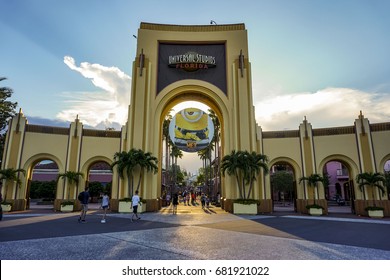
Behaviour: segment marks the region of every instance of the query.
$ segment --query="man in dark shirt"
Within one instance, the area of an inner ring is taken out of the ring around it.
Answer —
[[[81,210],[79,218],[78,217],[78,222],[86,223],[85,222],[86,214],[88,209],[88,205],[90,196],[88,189],[88,187],[86,187],[83,193],[83,197],[81,201]]]

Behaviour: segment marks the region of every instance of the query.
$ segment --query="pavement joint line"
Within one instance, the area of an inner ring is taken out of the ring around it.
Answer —
[[[144,247],[150,249],[167,252],[167,253],[171,253],[187,257],[194,259],[192,256],[181,253],[174,250],[170,250],[159,247],[156,247],[133,241],[128,240],[126,239],[120,238],[113,236],[113,233],[103,233],[105,234],[100,234],[102,235],[109,238],[114,239],[119,241],[128,243]]]

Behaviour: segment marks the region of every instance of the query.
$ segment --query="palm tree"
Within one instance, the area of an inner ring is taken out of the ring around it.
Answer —
[[[5,140],[5,132],[7,131],[8,127],[8,123],[9,119],[15,116],[16,112],[15,110],[18,104],[17,102],[12,102],[8,100],[12,97],[13,91],[11,88],[7,87],[0,87],[0,162],[3,157],[4,144]],[[6,78],[4,77],[0,77],[0,82],[6,80]]]
[[[210,142],[210,144],[205,148],[197,152],[198,155],[203,162],[203,166],[205,174],[205,180],[207,188],[207,192],[210,193],[210,188],[209,184],[211,179],[211,170],[212,172],[211,164],[212,160],[211,159],[212,152],[214,149],[214,142]],[[207,160],[209,161],[209,165],[207,165]]]
[[[249,167],[249,175],[248,173],[249,179],[249,186],[248,196],[251,192],[253,187],[254,180],[255,182],[262,169],[266,175],[267,174],[269,170],[268,165],[268,158],[266,155],[258,154],[255,152],[250,153],[245,152],[246,158],[247,156],[250,169]]]
[[[123,180],[126,176],[128,180],[128,192],[129,196],[132,196],[133,192],[133,171],[136,165],[135,162],[135,155],[138,151],[134,148],[129,151],[116,152],[114,155],[114,161],[111,165],[112,170],[116,165],[118,170],[119,175]]]
[[[384,175],[380,173],[365,172],[357,175],[356,180],[358,181],[360,190],[363,192],[365,186],[372,188],[372,197],[374,205],[376,208],[374,192],[375,187],[379,189],[381,192],[382,196],[383,196],[385,192],[385,188],[386,187],[382,186],[386,184],[386,179]]]
[[[324,177],[322,177],[318,174],[312,174],[308,177],[301,177],[299,181],[300,184],[303,181],[307,181],[308,185],[312,187],[313,187],[313,197],[314,201],[313,204],[316,205],[316,194],[315,189],[319,188],[318,187],[318,183],[321,182],[322,184],[325,180]]]
[[[16,182],[18,186],[21,182],[19,175],[21,172],[24,176],[26,173],[27,172],[23,169],[6,168],[8,169],[4,169],[0,170],[0,180],[5,180],[6,184],[9,181]],[[6,201],[7,195],[7,187],[5,183],[5,188],[4,201]]]
[[[172,119],[171,110],[168,115],[165,118],[163,122],[163,139],[165,143],[165,184],[167,185],[171,184],[169,182],[169,171],[168,173],[169,167],[169,158],[170,160],[169,153],[171,141],[170,137],[169,130],[170,123]]]
[[[156,157],[155,157],[149,152],[144,153],[142,150],[138,150],[138,154],[139,156],[136,162],[136,164],[140,166],[140,173],[139,180],[137,186],[137,191],[139,191],[139,189],[142,177],[145,171],[148,172],[152,172],[156,174],[158,170],[158,166],[157,165],[158,161]]]
[[[215,169],[214,167],[215,172],[214,173],[214,187],[216,191],[218,187],[218,179],[220,175],[220,160],[221,162],[220,153],[219,143],[220,141],[221,127],[220,122],[217,115],[216,114],[213,110],[209,109],[209,115],[213,123],[214,127],[214,134],[212,142],[213,143],[215,148],[214,151],[214,159],[215,165],[214,163]]]
[[[71,171],[67,171],[64,173],[59,173],[57,177],[57,183],[61,178],[68,181],[67,199],[69,200],[70,198],[70,186],[74,184],[76,185],[76,190],[78,190],[78,186],[80,179],[80,178],[84,178],[84,174],[80,172]]]
[[[140,174],[137,186],[137,190],[139,190],[140,184],[144,171],[156,173],[158,169],[157,162],[157,158],[155,157],[149,152],[146,153],[140,149],[133,148],[128,152],[122,151],[114,154],[114,161],[111,166],[112,169],[115,166],[117,166],[119,174],[123,180],[126,176],[128,180],[128,188],[129,196],[133,196],[134,184],[134,171],[138,165],[140,169]]]
[[[229,175],[234,175],[236,179],[237,186],[239,190],[239,194],[241,199],[249,199],[252,192],[253,184],[256,179],[259,175],[261,170],[267,173],[268,169],[267,162],[268,164],[268,157],[264,155],[253,152],[249,153],[248,151],[237,151],[233,150],[230,155],[223,156],[221,167],[222,174],[225,175],[225,171]],[[247,193],[246,189],[246,185],[249,185],[249,189]]]
[[[171,151],[172,163],[172,180],[176,186],[177,178],[177,159],[183,157],[183,153],[176,145],[172,145]]]

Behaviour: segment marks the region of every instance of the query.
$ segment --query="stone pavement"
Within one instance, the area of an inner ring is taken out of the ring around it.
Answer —
[[[105,224],[100,223],[102,211],[96,208],[90,210],[85,225],[77,222],[78,213],[57,213],[44,209],[39,209],[5,214],[0,224],[0,260],[7,260],[127,260],[131,259],[140,260],[309,260],[390,260],[390,218],[377,220],[364,217],[357,217],[347,213],[337,213],[319,217],[314,217],[283,211],[262,215],[234,215],[215,207],[205,210],[198,206],[189,206],[179,205],[178,215],[173,215],[170,208],[163,208],[159,213],[142,213],[139,221],[131,222],[129,214],[109,213]]]

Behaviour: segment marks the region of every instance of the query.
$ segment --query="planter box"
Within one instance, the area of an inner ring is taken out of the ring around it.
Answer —
[[[319,216],[323,215],[323,209],[319,208],[309,208],[308,211],[309,209],[309,214],[315,216]]]
[[[61,205],[60,211],[63,212],[73,212],[74,208],[74,205],[67,205],[63,206]]]
[[[368,210],[368,213],[369,217],[376,218],[382,218],[384,217],[384,213],[383,210]]]
[[[133,212],[132,203],[130,202],[123,201],[119,201],[119,205],[118,210],[119,213],[131,213]],[[138,208],[138,213],[142,213],[146,211],[146,203],[142,203],[142,205],[139,205]]]
[[[118,210],[119,213],[131,213],[132,211],[131,202],[119,201],[119,205]]]
[[[249,214],[256,215],[258,214],[257,209],[257,204],[245,204],[233,203],[233,213],[236,214]]]
[[[2,207],[2,211],[5,212],[10,212],[12,208],[12,205],[6,204],[7,205],[2,204],[1,207]]]

